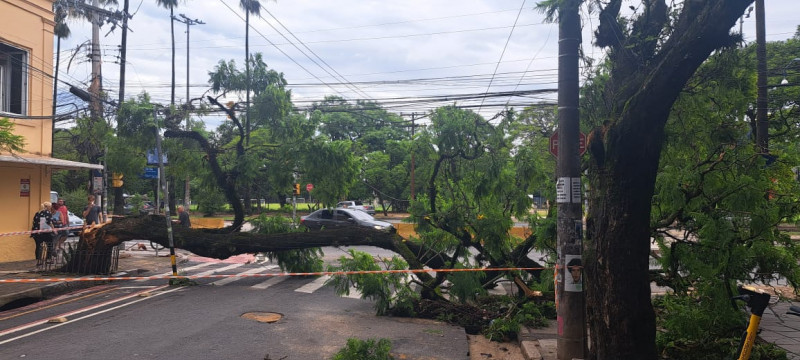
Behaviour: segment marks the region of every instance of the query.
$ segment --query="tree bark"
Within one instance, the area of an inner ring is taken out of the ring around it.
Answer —
[[[655,317],[650,299],[649,266],[651,201],[664,137],[664,130],[671,108],[687,81],[715,49],[733,43],[728,31],[753,0],[684,1],[681,14],[672,27],[671,35],[657,48],[630,38],[620,37],[619,26],[607,22],[617,18],[619,1],[613,1],[601,14],[601,25],[609,34],[597,34],[612,48],[610,54],[612,65],[611,78],[605,90],[610,112],[609,124],[602,140],[602,154],[593,153],[589,177],[591,187],[584,258],[586,278],[587,314],[590,331],[590,359],[656,359],[655,338]],[[655,39],[662,30],[649,27],[647,22],[636,21],[632,31],[642,39]],[[648,2],[648,12],[658,18],[664,4],[658,1]],[[606,161],[598,162],[600,156]]]

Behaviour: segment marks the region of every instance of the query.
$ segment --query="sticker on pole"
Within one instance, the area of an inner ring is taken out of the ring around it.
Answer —
[[[556,197],[556,203],[570,203],[570,184],[571,182],[569,177],[560,177],[557,181],[556,186],[557,190]]]
[[[571,292],[582,292],[582,272],[583,268],[582,264],[581,255],[565,255],[565,272],[564,291]]]

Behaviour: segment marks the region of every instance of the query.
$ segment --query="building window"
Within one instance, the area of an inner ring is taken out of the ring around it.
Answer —
[[[22,115],[26,115],[27,73],[27,53],[23,50],[0,43],[0,114],[2,112]]]

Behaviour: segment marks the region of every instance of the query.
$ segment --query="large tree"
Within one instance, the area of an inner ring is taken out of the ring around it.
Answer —
[[[588,179],[591,190],[587,220],[587,236],[584,245],[584,261],[587,278],[585,283],[590,339],[591,359],[655,359],[655,317],[650,298],[649,262],[651,202],[664,139],[665,126],[673,105],[689,79],[713,51],[737,44],[737,37],[729,31],[753,0],[722,0],[671,2],[660,0],[645,0],[627,17],[621,14],[623,0],[589,1],[590,9],[599,11],[599,24],[595,34],[595,44],[608,50],[609,75],[604,87],[600,107],[594,110],[605,114],[605,125],[598,125],[594,132],[593,143],[589,145],[591,160]],[[561,5],[562,1],[548,1],[545,5]]]

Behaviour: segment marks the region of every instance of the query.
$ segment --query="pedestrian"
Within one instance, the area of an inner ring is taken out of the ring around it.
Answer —
[[[57,201],[58,208],[57,209],[61,214],[61,219],[63,219],[63,221],[62,221],[65,226],[69,226],[69,214],[67,206],[65,205],[65,201],[63,198],[59,197]],[[56,209],[55,205],[53,209]]]
[[[49,202],[43,202],[41,205],[41,210],[34,215],[31,230],[34,231],[31,235],[36,244],[35,252],[35,256],[37,260],[37,265],[42,265],[45,255],[48,257],[47,261],[49,262],[53,252],[53,232],[51,231],[35,232],[37,231],[48,230],[52,230],[53,226],[52,215],[52,204]],[[42,254],[43,250],[47,253]]]
[[[52,221],[55,228],[59,229],[54,235],[54,249],[60,249],[67,236],[67,230],[60,229],[67,227],[69,224],[68,215],[61,211],[67,207],[60,205],[64,201],[59,201],[59,202],[52,204]]]
[[[87,197],[88,203],[86,207],[83,212],[84,217],[86,226],[99,224],[101,222],[103,215],[99,206],[95,204],[95,195],[90,195]]]
[[[182,226],[186,228],[190,228],[191,224],[190,219],[188,213],[183,205],[179,205],[177,208],[178,216],[178,223]]]

